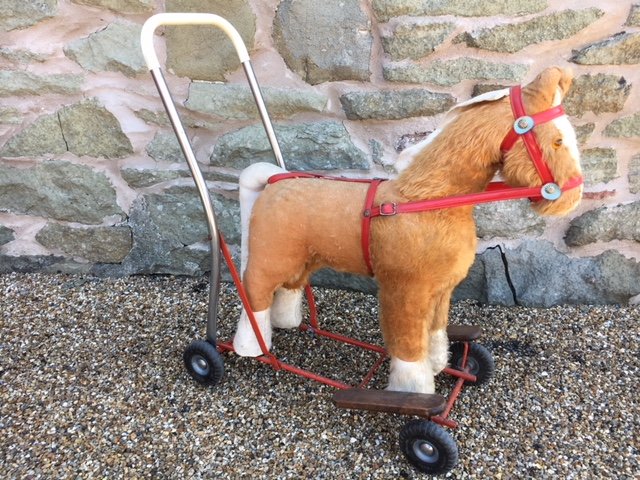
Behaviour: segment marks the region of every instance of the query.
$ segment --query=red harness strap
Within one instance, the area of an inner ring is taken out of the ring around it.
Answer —
[[[413,213],[499,201],[528,198],[532,201],[538,201],[543,199],[554,200],[560,197],[561,193],[582,185],[584,179],[580,176],[572,177],[562,186],[556,186],[554,177],[544,159],[533,130],[534,126],[554,119],[565,114],[561,105],[528,117],[523,107],[521,86],[511,88],[510,97],[511,105],[516,120],[512,129],[506,136],[501,145],[501,151],[506,152],[512,148],[518,139],[522,138],[528,153],[542,181],[542,185],[534,187],[509,187],[503,182],[491,182],[484,192],[458,195],[443,198],[399,203],[383,203],[373,206],[377,189],[384,179],[352,179],[341,177],[333,177],[303,172],[288,172],[271,176],[267,182],[271,184],[281,180],[295,178],[314,178],[370,184],[366,194],[361,226],[361,243],[364,259],[370,274],[374,275],[370,252],[371,219],[380,216],[391,216],[403,213]]]

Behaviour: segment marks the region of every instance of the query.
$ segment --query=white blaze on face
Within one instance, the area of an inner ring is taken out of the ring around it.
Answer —
[[[551,121],[559,131],[562,137],[563,145],[568,149],[570,154],[574,160],[579,171],[581,171],[580,164],[580,154],[578,146],[578,143],[575,131],[568,118],[567,115],[563,115]],[[554,106],[560,105],[562,98],[562,92],[558,86],[553,105]]]

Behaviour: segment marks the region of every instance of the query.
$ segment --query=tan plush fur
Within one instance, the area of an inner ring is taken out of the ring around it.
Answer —
[[[380,319],[384,343],[390,355],[405,362],[423,362],[429,355],[431,333],[446,328],[451,292],[464,279],[474,259],[476,248],[475,225],[470,205],[435,211],[374,218],[371,224],[371,256],[376,279],[379,285]],[[244,281],[253,311],[262,311],[270,308],[274,293],[279,287],[298,288],[305,284],[312,272],[322,267],[366,275],[367,271],[360,242],[361,220],[367,185],[316,179],[283,180],[266,187],[253,207],[249,233],[249,256]],[[409,166],[396,179],[381,183],[375,203],[413,201],[483,191],[499,169],[507,183],[513,186],[535,186],[541,182],[521,141],[503,158],[499,146],[515,121],[507,98],[462,108],[435,139],[417,154]],[[560,185],[580,172],[579,163],[568,146],[557,144],[563,133],[551,121],[534,129],[552,173]],[[525,109],[531,115],[550,108],[559,91],[564,95],[571,84],[571,73],[557,68],[544,71],[523,90]],[[581,188],[575,188],[554,202],[542,201],[532,206],[541,214],[564,214],[575,207],[581,196]],[[406,389],[421,389],[407,384]]]

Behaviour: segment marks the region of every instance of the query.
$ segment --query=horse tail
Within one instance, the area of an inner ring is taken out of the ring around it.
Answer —
[[[242,171],[239,180],[239,195],[241,222],[241,268],[240,273],[243,274],[247,264],[248,258],[249,228],[252,209],[260,194],[267,184],[270,177],[276,174],[283,173],[287,171],[273,164],[261,162],[251,165]]]

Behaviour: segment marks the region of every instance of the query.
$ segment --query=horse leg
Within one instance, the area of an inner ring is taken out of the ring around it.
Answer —
[[[431,345],[430,334],[430,327],[434,316],[437,299],[429,289],[418,281],[388,281],[378,278],[380,284],[379,297],[381,313],[381,324],[384,342],[391,359],[391,363],[388,390],[424,393],[435,393],[434,374],[429,354]]]
[[[303,288],[290,289],[282,287],[277,289],[274,296],[274,300],[271,309],[271,323],[273,327],[280,328],[294,328],[299,326],[302,321],[302,310]]]
[[[434,375],[438,374],[447,366],[449,359],[449,345],[446,328],[447,326],[451,295],[451,290],[441,293],[435,307],[435,312],[430,337],[430,349],[429,358]]]

